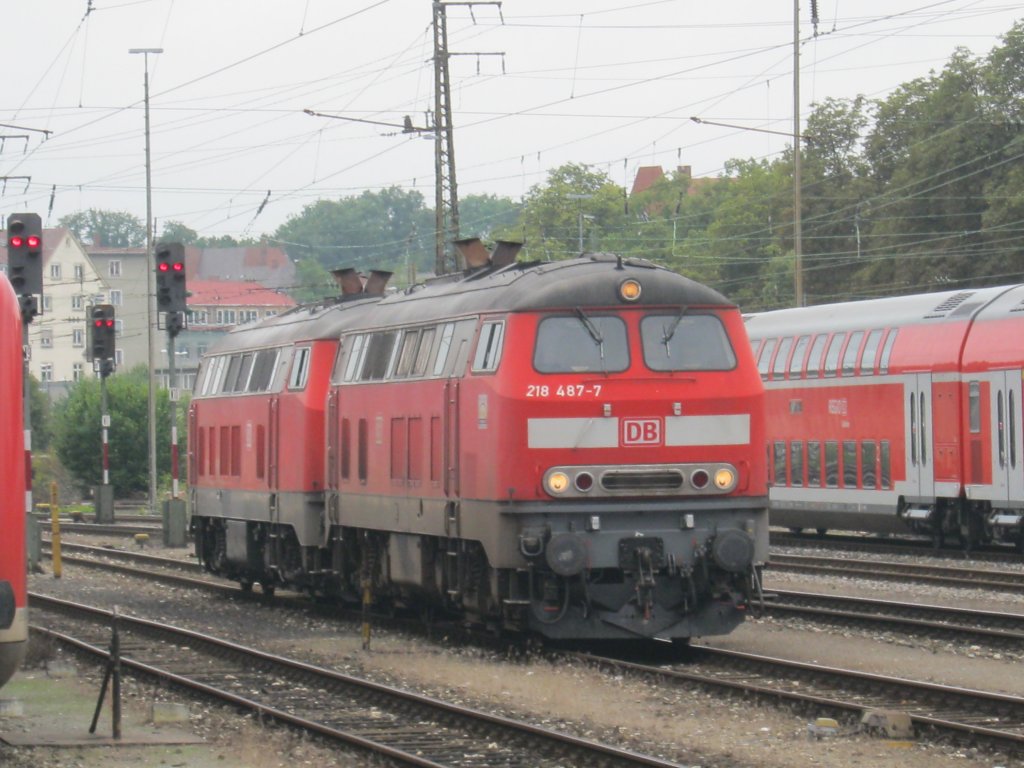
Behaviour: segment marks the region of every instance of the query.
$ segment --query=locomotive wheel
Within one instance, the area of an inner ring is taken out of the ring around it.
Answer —
[[[788,531],[789,530],[791,534],[798,535],[802,533],[803,532],[803,528],[794,526],[793,527],[789,527]]]
[[[263,595],[268,598],[272,598],[275,594],[276,588],[272,585],[261,583],[261,590]]]
[[[249,580],[241,580],[239,584],[241,591],[245,593],[251,593],[253,589],[253,582]]]
[[[816,530],[817,534],[819,537],[823,537],[827,534],[828,530],[827,528],[817,528]]]

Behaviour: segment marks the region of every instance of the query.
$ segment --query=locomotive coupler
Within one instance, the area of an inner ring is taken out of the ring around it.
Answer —
[[[647,547],[637,547],[635,551],[637,568],[636,589],[638,603],[642,609],[645,622],[650,619],[653,605],[653,591],[655,584],[653,559],[651,550]]]

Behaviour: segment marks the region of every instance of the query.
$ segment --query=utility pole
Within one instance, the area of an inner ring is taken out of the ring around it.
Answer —
[[[804,302],[802,251],[801,192],[800,99],[799,0],[794,0],[794,14],[793,23],[794,33],[793,116],[794,197],[793,234],[795,261],[795,306],[802,307]]]
[[[450,53],[447,44],[446,8],[451,5],[493,5],[498,7],[500,13],[501,2],[497,0],[464,0],[445,2],[434,0],[433,5],[434,72],[435,188],[435,272],[439,275],[449,272],[451,268],[462,270],[461,257],[454,254],[449,260],[448,245],[459,238],[459,224],[458,199],[451,100],[451,89],[448,62],[452,55],[484,56],[504,54],[491,52]]]
[[[145,267],[147,279],[147,328],[149,373],[148,382],[148,441],[149,463],[149,507],[152,513],[156,511],[157,477],[156,410],[155,316],[154,302],[155,298],[153,259],[153,241],[150,131],[148,55],[163,53],[163,48],[131,48],[129,54],[144,54],[145,152],[146,202],[146,246]]]

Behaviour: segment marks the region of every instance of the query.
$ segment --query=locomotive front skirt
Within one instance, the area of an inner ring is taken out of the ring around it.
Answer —
[[[556,639],[685,638],[729,632],[742,621],[768,553],[762,385],[738,309],[713,290],[649,262],[596,253],[561,262],[517,263],[503,243],[492,257],[465,271],[399,292],[385,292],[386,274],[376,272],[365,283],[350,270],[338,273],[343,296],[235,330],[203,360],[190,413],[190,475],[196,552],[208,570],[269,591],[279,585],[356,600],[368,584],[374,600],[456,615],[497,630],[535,633]]]

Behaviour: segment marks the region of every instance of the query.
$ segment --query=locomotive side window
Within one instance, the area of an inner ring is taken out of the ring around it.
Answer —
[[[825,477],[826,487],[833,488],[838,487],[839,469],[839,454],[837,441],[826,441],[825,448]]]
[[[807,445],[807,460],[808,482],[809,487],[821,487],[821,443],[817,441],[810,441]]]
[[[625,325],[621,318],[613,316],[590,316],[581,312],[574,316],[548,317],[542,320],[538,327],[533,363],[536,370],[541,373],[619,372],[628,369],[630,360]]]
[[[267,392],[271,387],[280,349],[265,349],[256,353],[252,372],[247,391],[252,392]]]
[[[344,376],[344,381],[352,381],[356,377],[356,373],[359,369],[362,363],[362,355],[365,350],[365,344],[366,336],[361,334],[351,338],[351,346],[348,355]]]
[[[808,378],[817,378],[821,372],[822,366],[822,355],[828,338],[828,334],[819,334],[814,338],[808,358],[807,365],[807,374]]]
[[[235,385],[237,381],[239,369],[241,365],[241,355],[231,355],[227,364],[227,369],[223,383],[218,391],[229,393],[235,391]]]
[[[358,424],[358,445],[357,468],[359,481],[363,484],[367,483],[368,471],[368,423],[366,418],[360,418]]]
[[[843,356],[842,371],[842,376],[850,376],[854,374],[858,353],[862,339],[864,335],[864,331],[857,331],[850,334],[850,338]]]
[[[687,371],[732,370],[736,365],[736,357],[724,327],[717,316],[706,314],[680,315],[650,315],[642,319],[641,326],[644,360],[648,368],[655,371]]]
[[[435,334],[436,332],[435,328],[431,327],[423,330],[420,336],[419,346],[412,370],[411,375],[417,377],[425,375],[427,368]]]
[[[350,477],[351,451],[351,437],[350,420],[344,417],[341,422],[341,477],[343,481],[348,481]]]
[[[862,355],[860,367],[860,375],[866,375],[873,374],[875,367],[876,358],[883,331],[875,329],[869,332]]]
[[[302,347],[297,349],[292,365],[288,382],[288,390],[300,390],[305,388],[307,382],[309,361],[311,351],[310,347]]]
[[[758,361],[758,369],[762,379],[767,379],[772,354],[777,343],[777,339],[768,339],[762,347]]]
[[[421,333],[420,329],[408,329],[402,333],[400,348],[398,354],[398,361],[394,373],[394,378],[404,378],[409,376],[412,371],[418,348]]]
[[[833,335],[826,352],[824,372],[826,377],[835,377],[837,374],[841,348],[845,337],[845,333],[837,333]]]
[[[452,343],[455,327],[455,323],[446,323],[442,327],[438,350],[433,369],[433,376],[442,376]]]
[[[234,392],[245,392],[248,386],[248,382],[251,374],[254,357],[254,353],[246,353],[242,355],[241,363],[238,370],[238,375],[232,390]]]
[[[490,372],[496,370],[500,362],[503,343],[504,327],[504,321],[485,322],[482,326],[472,367],[473,372]]]
[[[979,381],[971,381],[969,384],[969,426],[970,432],[976,434],[981,432],[981,387]]]
[[[899,329],[892,329],[887,337],[883,346],[879,367],[879,371],[882,375],[888,373],[890,359]]]
[[[358,377],[359,381],[383,380],[386,376],[395,346],[397,332],[378,332],[371,335],[366,345],[365,359]]]

